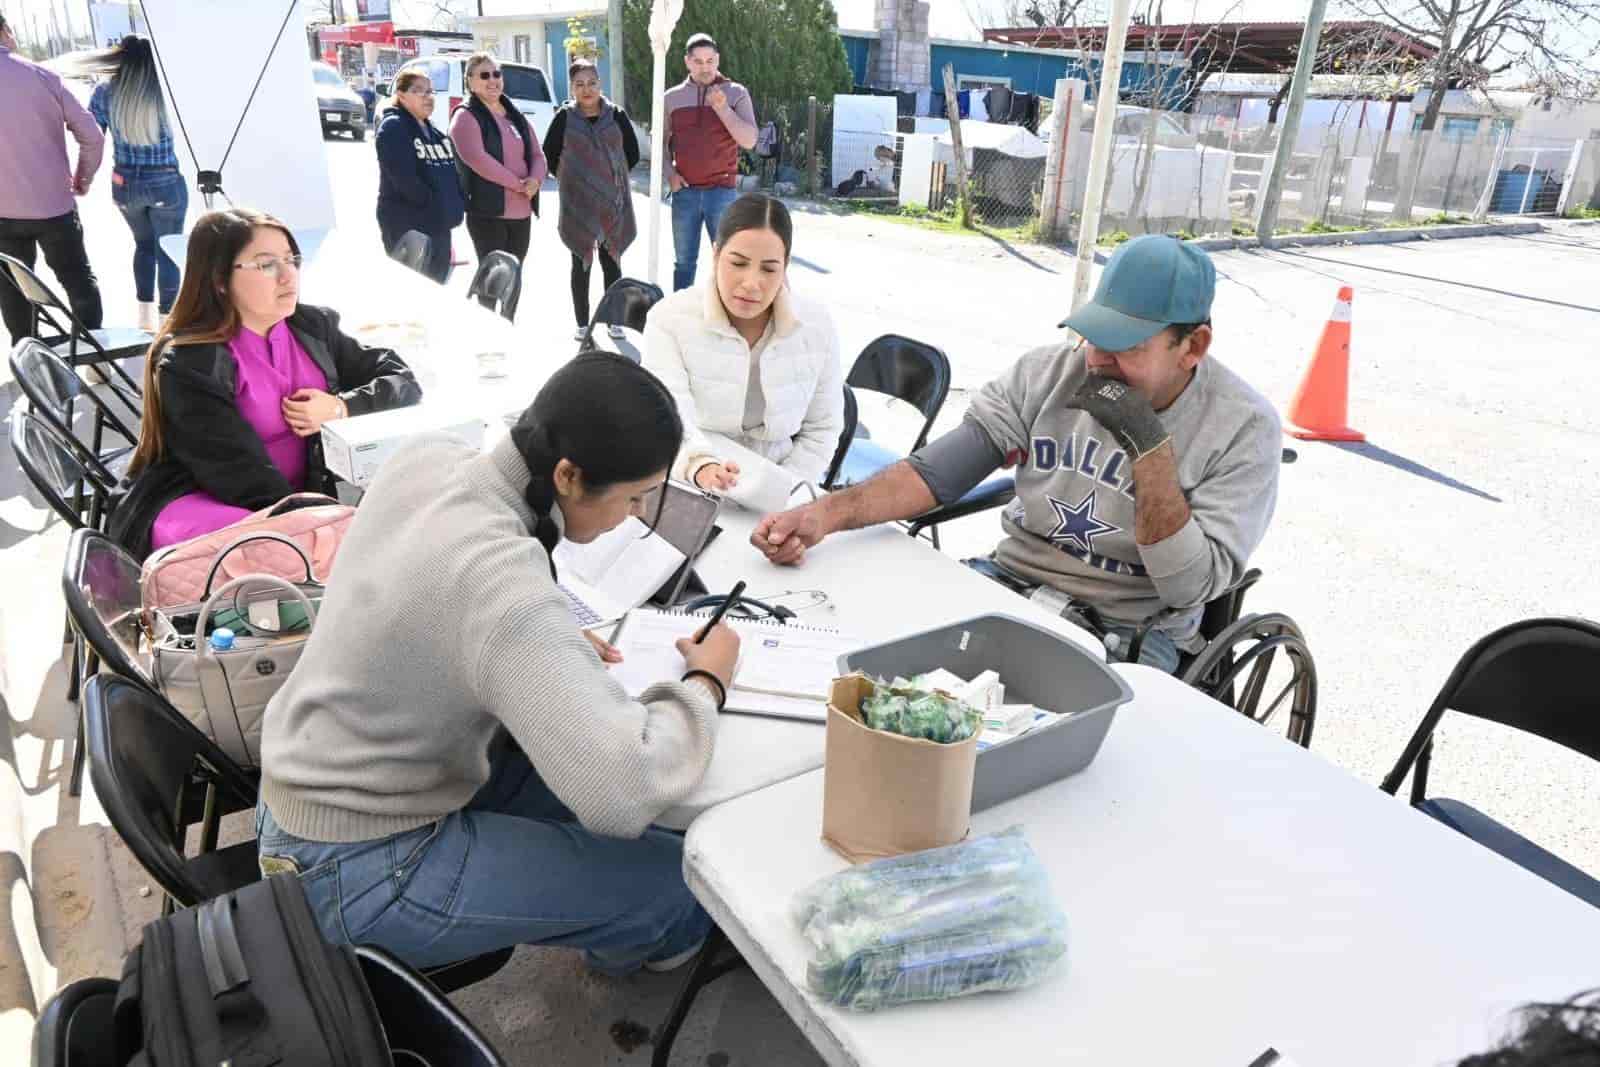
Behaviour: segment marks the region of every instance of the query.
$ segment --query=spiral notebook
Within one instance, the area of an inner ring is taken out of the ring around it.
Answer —
[[[827,700],[840,655],[856,650],[861,642],[834,629],[728,617],[724,620],[741,638],[740,656],[725,711],[825,722]],[[610,640],[623,653],[623,662],[610,668],[610,673],[635,698],[654,683],[679,678],[686,667],[674,643],[681,637],[691,636],[706,624],[711,613],[635,609],[625,617]]]

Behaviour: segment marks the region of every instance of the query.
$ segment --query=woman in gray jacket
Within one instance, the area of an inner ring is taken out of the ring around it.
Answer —
[[[610,647],[581,633],[556,578],[552,554],[561,537],[586,544],[641,510],[642,497],[662,482],[683,435],[672,398],[651,374],[621,357],[598,353],[576,359],[555,373],[508,437],[483,454],[450,435],[424,435],[392,456],[372,484],[342,546],[341,561],[301,661],[266,713],[258,829],[262,871],[297,870],[325,935],[337,942],[380,944],[416,966],[434,966],[520,943],[576,947],[604,973],[670,968],[688,960],[709,931],[709,921],[682,881],[682,837],[649,826],[696,787],[710,763],[719,711],[737,659],[738,637],[720,625],[700,645],[679,644],[686,670],[631,698],[605,670]]]

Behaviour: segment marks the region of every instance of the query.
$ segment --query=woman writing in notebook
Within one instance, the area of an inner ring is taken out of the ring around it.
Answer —
[[[780,498],[801,482],[821,483],[837,446],[844,424],[843,380],[836,332],[826,309],[791,293],[787,278],[793,235],[792,219],[782,202],[757,193],[737,199],[723,214],[715,243],[712,279],[703,286],[677,292],[652,309],[646,329],[646,362],[674,395],[686,427],[686,442],[674,467],[674,476],[705,489],[726,493],[759,474],[730,457],[744,453],[767,468],[758,478],[781,480]]]
[[[621,357],[596,352],[558,369],[508,436],[484,454],[451,435],[423,435],[394,453],[373,482],[340,550],[339,581],[330,585],[301,661],[269,707],[262,740],[263,770],[257,819],[262,870],[297,870],[325,935],[334,941],[379,944],[417,966],[435,966],[516,944],[558,945],[585,949],[591,966],[608,973],[670,968],[689,959],[711,925],[682,880],[682,837],[648,827],[695,788],[710,763],[719,712],[737,660],[739,640],[728,627],[714,627],[701,644],[678,643],[684,670],[630,698],[577,629],[551,557],[561,538],[587,544],[642,510],[642,499],[665,479],[683,432],[671,396],[651,374]]]

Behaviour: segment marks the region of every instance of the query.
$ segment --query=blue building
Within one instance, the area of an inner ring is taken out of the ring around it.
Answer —
[[[952,65],[958,88],[1002,87],[1052,98],[1057,78],[1079,78],[1087,83],[1086,97],[1092,102],[1099,90],[1100,53],[1083,53],[987,41],[962,41],[933,38],[929,44],[933,116],[944,115],[942,73],[946,64]],[[1151,60],[1133,52],[1125,55],[1120,82],[1122,100],[1142,103],[1158,92],[1166,105],[1182,97],[1188,60],[1176,53],[1162,53]],[[871,49],[878,39],[876,31],[841,29],[840,33],[854,84],[868,86]]]

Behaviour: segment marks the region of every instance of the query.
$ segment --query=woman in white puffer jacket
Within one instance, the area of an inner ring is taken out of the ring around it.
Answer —
[[[657,375],[676,399],[685,429],[684,444],[672,471],[674,477],[760,507],[778,506],[803,481],[819,486],[838,445],[844,422],[843,378],[836,331],[828,313],[819,305],[795,296],[786,284],[792,242],[792,220],[783,203],[756,193],[737,199],[723,214],[715,242],[712,280],[674,294],[651,310],[646,329],[645,366]]]

